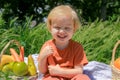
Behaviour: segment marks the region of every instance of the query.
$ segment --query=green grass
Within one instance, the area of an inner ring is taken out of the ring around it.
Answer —
[[[103,22],[99,21],[96,20],[96,21],[92,23],[88,23],[90,24],[84,26],[76,32],[76,33],[73,38],[75,40],[79,42],[83,45],[86,52],[87,56],[90,61],[93,60],[99,61],[102,62],[109,64],[111,60],[112,52],[113,49],[115,44],[118,40],[120,40],[120,16],[117,21],[114,22],[108,21]],[[119,52],[120,54],[120,49],[117,49],[116,55],[118,55],[115,57],[118,57]]]
[[[107,64],[109,64],[111,60],[112,52],[112,50],[115,44],[119,39],[120,41],[120,18],[119,16],[117,20],[110,20],[102,22],[97,20],[91,23],[89,23],[86,25],[84,25],[74,34],[73,39],[76,41],[80,42],[83,46],[87,55],[88,60],[90,61],[94,60],[106,63]],[[34,27],[35,28],[30,28],[31,20],[31,18],[27,18],[25,22],[21,24],[17,24],[17,18],[14,19],[10,21],[8,25],[3,21],[1,17],[0,18],[0,24],[1,22],[0,29],[0,52],[9,41],[14,39],[19,41],[21,45],[23,45],[25,48],[25,56],[28,56],[30,54],[39,53],[40,49],[44,42],[52,38],[49,32],[46,27],[46,25],[45,23],[41,23]],[[116,56],[117,57],[119,56],[120,50],[120,49],[117,49]],[[6,54],[9,54],[9,47],[6,51]],[[16,48],[16,46],[12,46],[12,44],[9,46],[12,47]]]
[[[27,56],[28,54],[39,53],[40,49],[40,48],[45,41],[51,38],[50,34],[46,29],[45,24],[41,24],[37,26],[36,27],[31,29],[32,28],[26,27],[28,28],[22,28],[21,26],[17,27],[13,27],[9,29],[0,29],[1,34],[0,37],[0,43],[1,47],[0,45],[0,50],[2,50],[5,45],[11,40],[16,40],[20,42],[20,44],[24,46],[25,48],[25,55]]]
[[[112,51],[116,42],[119,40],[120,40],[120,18],[119,16],[117,20],[114,20],[113,18],[110,20],[102,22],[97,20],[91,23],[86,24],[88,25],[84,25],[74,34],[73,39],[73,40],[77,41],[82,44],[86,53],[87,57],[89,61],[96,61],[103,62],[107,64],[111,64],[110,63],[112,56]],[[20,44],[24,46],[25,48],[25,56],[27,56],[30,54],[40,53],[39,52],[44,42],[52,38],[49,32],[46,27],[46,25],[45,23],[41,23],[34,27],[35,28],[30,28],[31,20],[31,18],[27,18],[25,22],[21,24],[17,23],[17,18],[13,19],[7,24],[6,23],[1,17],[1,14],[0,17],[0,51],[2,51],[2,50],[7,43],[11,40],[16,40],[20,42]],[[12,80],[13,79],[9,78],[9,74],[8,73],[2,74],[4,73],[0,72],[0,79],[8,80]],[[19,49],[13,44],[11,44],[7,49],[5,53],[6,54],[10,54],[9,52],[9,48],[12,47],[13,47],[18,51]],[[120,56],[120,47],[118,47],[116,54],[116,58]],[[26,78],[23,80],[27,80]]]

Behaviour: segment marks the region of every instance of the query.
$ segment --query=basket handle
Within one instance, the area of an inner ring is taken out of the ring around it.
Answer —
[[[0,54],[0,62],[1,64],[1,60],[2,56],[7,48],[8,48],[11,43],[15,43],[19,48],[20,50],[20,46],[21,46],[19,42],[16,40],[12,40],[8,42],[2,50]]]
[[[120,43],[120,40],[118,40],[113,49],[112,56],[112,64],[114,62],[115,58],[115,56],[116,50]]]

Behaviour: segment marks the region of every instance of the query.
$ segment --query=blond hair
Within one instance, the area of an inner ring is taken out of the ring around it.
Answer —
[[[51,21],[53,18],[54,17],[60,15],[60,14],[69,15],[71,16],[74,22],[74,31],[75,31],[79,28],[80,24],[80,23],[77,13],[74,11],[76,10],[74,10],[68,5],[62,5],[58,6],[52,9],[48,15],[47,22],[47,26],[50,31],[51,25]],[[58,16],[58,18],[59,18],[59,17]]]

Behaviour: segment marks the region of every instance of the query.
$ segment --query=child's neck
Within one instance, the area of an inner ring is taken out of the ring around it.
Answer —
[[[68,45],[69,43],[69,41],[65,43],[59,43],[55,42],[56,47],[61,50],[65,49]]]

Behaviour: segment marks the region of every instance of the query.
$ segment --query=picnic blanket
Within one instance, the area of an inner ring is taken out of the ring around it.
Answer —
[[[96,61],[90,61],[84,68],[84,74],[87,74],[91,79],[92,80],[111,80],[112,76],[111,67],[108,65],[107,64]],[[35,64],[37,68],[38,71],[38,64],[37,57],[38,59],[38,54],[33,54],[32,56],[34,60]],[[38,74],[38,79],[36,80],[42,80],[42,78],[43,74],[39,73]],[[25,57],[25,61],[27,62],[27,57]]]

